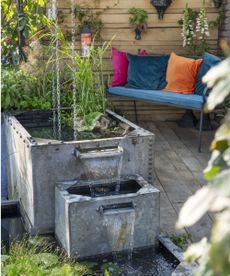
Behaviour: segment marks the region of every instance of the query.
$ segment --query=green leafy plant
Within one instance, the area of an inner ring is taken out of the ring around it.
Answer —
[[[121,275],[122,271],[119,267],[117,267],[119,266],[114,263],[108,262],[110,263],[106,263],[101,266],[101,270],[103,271],[104,275],[105,276],[117,276]]]
[[[48,65],[46,60],[49,54],[49,48],[41,45],[38,41],[34,41],[28,49],[26,49],[28,59],[27,62],[22,62],[19,67],[13,68],[7,67],[3,67],[2,71],[1,82],[2,110],[8,110],[12,109],[16,110],[37,109],[51,109],[51,98],[52,76],[52,70]],[[61,95],[61,100],[62,106],[71,106],[72,102],[72,83],[70,73],[67,69],[61,71],[60,78],[62,94]]]
[[[141,38],[141,33],[142,31],[146,31],[147,27],[147,24],[148,14],[146,10],[140,8],[136,8],[134,7],[130,9],[128,11],[130,15],[129,20],[130,25],[131,25],[134,30],[136,34],[136,40],[142,39]]]
[[[36,0],[38,1],[26,0],[15,1],[7,0],[1,0],[1,8],[2,24],[1,33],[2,55],[2,61],[3,65],[7,65],[18,64],[19,58],[23,60],[27,59],[26,55],[24,51],[24,47],[28,44],[29,39],[39,31],[45,28],[49,25],[49,20],[45,14],[45,10],[46,0]]]
[[[2,72],[1,92],[2,100],[2,110],[16,109],[20,110],[29,109],[50,109],[50,96],[49,92],[50,82],[50,76],[46,75],[39,76],[39,78],[34,77],[26,73],[21,70],[15,69],[3,69]]]
[[[142,29],[147,27],[147,24],[148,14],[146,10],[140,8],[136,8],[134,7],[130,9],[128,11],[130,15],[129,19],[129,23],[135,28],[137,27]]]
[[[84,276],[95,275],[92,269],[96,264],[87,262],[78,263],[80,262],[75,262],[66,256],[64,252],[53,244],[46,240],[46,238],[42,238],[38,237],[30,238],[25,237],[22,241],[18,242],[11,242],[10,247],[9,255],[2,255],[1,262],[1,267],[3,275],[9,276],[32,275],[39,275],[43,276],[48,275],[54,276],[69,275]]]
[[[230,187],[230,113],[228,112],[223,123],[217,131],[214,139],[211,145],[212,155],[207,167],[204,172],[205,177],[210,183],[196,192],[196,194],[189,198],[181,210],[177,224],[179,228],[192,226],[195,223],[207,212],[214,212],[215,220],[213,225],[210,240],[206,236],[199,242],[191,245],[185,253],[185,257],[189,262],[198,261],[199,266],[194,275],[198,276],[219,275],[225,276],[230,275]],[[230,51],[225,48],[228,53],[229,57],[209,71],[204,77],[204,81],[212,90],[206,104],[206,110],[213,110],[216,106],[224,101],[230,94]]]
[[[182,249],[185,250],[189,244],[190,243],[191,243],[192,238],[191,234],[182,234],[180,235],[169,235],[169,239],[175,244]]]
[[[99,11],[95,13],[90,9],[85,8],[79,5],[76,5],[75,11],[75,15],[79,22],[78,29],[78,33],[80,33],[84,25],[87,25],[93,34],[100,38],[100,36],[103,25],[101,18],[102,11]]]
[[[119,2],[119,0],[117,0],[112,6],[108,6],[105,8],[99,11],[94,12],[92,8],[91,10],[87,5],[76,5],[75,8],[75,16],[78,21],[78,33],[81,33],[81,31],[84,25],[87,25],[94,36],[94,39],[100,39],[101,37],[101,32],[103,27],[103,23],[101,19],[102,14],[106,12],[108,10],[117,6]]]

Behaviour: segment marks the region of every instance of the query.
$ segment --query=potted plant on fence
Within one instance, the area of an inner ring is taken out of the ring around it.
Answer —
[[[144,30],[145,32],[147,28],[147,24],[148,14],[146,10],[140,8],[136,8],[134,7],[130,9],[129,10],[129,15],[130,13],[129,22],[130,24],[134,30],[135,34],[135,39],[137,40],[141,40],[141,35]]]

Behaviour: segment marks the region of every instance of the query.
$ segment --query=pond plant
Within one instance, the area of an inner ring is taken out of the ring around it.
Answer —
[[[228,110],[223,123],[216,132],[215,137],[211,145],[212,155],[207,167],[204,172],[204,176],[209,182],[209,184],[200,189],[191,197],[187,201],[181,210],[177,224],[178,228],[188,227],[194,224],[207,212],[213,212],[215,218],[210,238],[204,237],[201,241],[190,246],[185,253],[186,260],[192,262],[197,261],[199,265],[194,274],[195,276],[221,275],[225,276],[230,275],[230,111]],[[223,102],[230,94],[230,50],[225,44],[224,49],[228,56],[227,58],[208,72],[203,80],[212,90],[208,98],[206,106],[206,110],[210,111]]]
[[[141,35],[144,30],[145,32],[147,28],[147,24],[148,14],[146,10],[140,8],[136,8],[134,7],[130,9],[128,11],[130,15],[129,20],[130,25],[131,25],[134,30],[135,34],[135,39],[137,40],[141,40]]]

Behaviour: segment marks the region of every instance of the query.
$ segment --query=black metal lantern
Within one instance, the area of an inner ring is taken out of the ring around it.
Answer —
[[[215,6],[218,10],[221,6],[223,1],[221,0],[213,0]]]
[[[171,5],[172,1],[173,0],[151,0],[151,4],[155,7],[158,13],[158,17],[159,19],[163,19],[164,14],[167,8]]]

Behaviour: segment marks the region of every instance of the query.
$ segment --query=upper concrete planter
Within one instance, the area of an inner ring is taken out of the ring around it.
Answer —
[[[106,179],[115,180],[118,174],[120,161],[122,157],[121,175],[132,175],[139,174],[150,183],[153,184],[153,164],[154,134],[141,128],[112,112],[108,110],[108,114],[114,118],[129,125],[132,129],[127,135],[120,137],[101,139],[64,142],[66,141],[49,140],[32,137],[15,116],[9,114],[5,116],[5,123],[7,142],[9,198],[18,198],[21,203],[23,215],[26,222],[27,229],[33,234],[40,233],[48,233],[54,231],[54,218],[55,210],[54,197],[55,183],[58,182],[72,180],[93,180]]]

